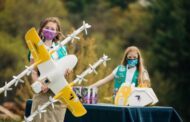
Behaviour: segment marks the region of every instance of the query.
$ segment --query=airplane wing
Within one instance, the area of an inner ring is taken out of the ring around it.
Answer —
[[[82,116],[88,112],[86,110],[80,101],[79,100],[77,96],[72,89],[73,88],[69,85],[68,85],[65,87],[55,96],[54,97],[55,100],[60,100],[65,104],[66,104],[67,107],[75,117],[79,117]]]
[[[51,57],[45,46],[43,42],[40,38],[35,28],[31,28],[30,31],[29,29],[25,35],[25,39],[29,49],[31,53],[34,58],[34,61],[39,63],[44,62],[51,59]]]

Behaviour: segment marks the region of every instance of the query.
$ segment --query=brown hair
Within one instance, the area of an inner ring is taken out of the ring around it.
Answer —
[[[61,25],[59,19],[56,17],[49,17],[41,21],[40,26],[40,28],[38,34],[39,34],[41,38],[43,38],[42,35],[42,30],[46,25],[48,22],[52,22],[57,24],[57,28],[56,32],[57,30],[57,35],[56,36],[53,40],[53,42],[56,42],[60,40],[64,37],[61,30]]]
[[[132,51],[136,51],[138,55],[138,61],[137,68],[139,72],[138,81],[138,83],[139,85],[143,83],[142,79],[143,81],[143,72],[144,68],[143,61],[140,51],[136,46],[131,46],[129,47],[125,50],[125,52],[123,58],[121,62],[121,66],[122,65],[126,66],[127,64],[127,57],[128,53]]]

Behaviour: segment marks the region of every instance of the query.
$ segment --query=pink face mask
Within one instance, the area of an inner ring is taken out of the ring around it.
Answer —
[[[44,38],[47,40],[53,40],[56,35],[56,31],[55,31],[48,29],[43,29],[42,33],[43,33]]]

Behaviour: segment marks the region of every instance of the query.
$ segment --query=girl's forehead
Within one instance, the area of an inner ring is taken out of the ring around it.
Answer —
[[[136,51],[131,51],[126,55],[129,56],[138,56],[138,52]]]
[[[53,22],[49,22],[44,26],[47,27],[57,28],[57,24]]]

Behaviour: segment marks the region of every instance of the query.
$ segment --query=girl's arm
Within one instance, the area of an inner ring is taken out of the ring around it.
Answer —
[[[91,87],[98,87],[114,79],[114,74],[112,73],[106,77],[105,78],[98,81],[90,86]]]

